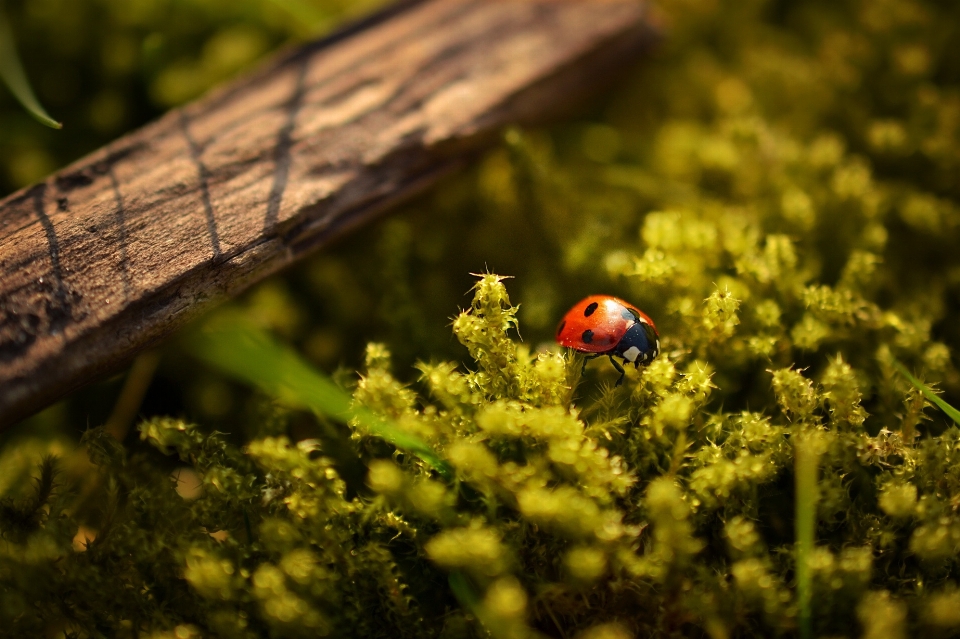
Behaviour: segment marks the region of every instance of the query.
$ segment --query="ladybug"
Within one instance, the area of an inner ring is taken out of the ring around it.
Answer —
[[[652,320],[644,313],[625,301],[608,295],[592,295],[580,301],[567,312],[557,329],[556,340],[561,345],[588,354],[587,360],[607,355],[620,376],[616,385],[621,385],[625,375],[624,369],[613,357],[622,358],[624,363],[633,363],[636,368],[651,363],[660,353],[659,334]]]

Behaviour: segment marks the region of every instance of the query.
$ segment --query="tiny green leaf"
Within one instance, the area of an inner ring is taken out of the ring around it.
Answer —
[[[0,8],[0,78],[7,86],[13,95],[30,114],[41,123],[52,128],[61,129],[63,125],[49,116],[37,99],[32,90],[22,66],[14,44],[13,31],[2,8]]]
[[[918,389],[926,398],[943,410],[956,424],[960,425],[960,410],[958,410],[943,400],[937,395],[927,386],[921,382],[906,370],[898,361],[894,360],[894,367],[910,381],[912,385]]]

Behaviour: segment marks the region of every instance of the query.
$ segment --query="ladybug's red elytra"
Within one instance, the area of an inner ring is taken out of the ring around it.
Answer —
[[[652,320],[644,313],[625,301],[608,295],[592,295],[580,301],[570,309],[559,324],[556,334],[558,344],[589,354],[587,360],[606,355],[620,375],[616,385],[622,384],[625,374],[624,369],[613,357],[622,358],[624,363],[632,363],[637,367],[651,363],[660,352],[659,334]]]

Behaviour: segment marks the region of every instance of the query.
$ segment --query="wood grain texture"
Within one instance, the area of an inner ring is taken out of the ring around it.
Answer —
[[[422,0],[395,6],[344,32],[282,56],[260,70],[117,141],[51,177],[0,202],[0,429],[13,423],[74,388],[110,371],[220,298],[235,293],[431,183],[496,138],[507,123],[532,121],[566,104],[630,62],[652,39],[643,4],[635,0]]]

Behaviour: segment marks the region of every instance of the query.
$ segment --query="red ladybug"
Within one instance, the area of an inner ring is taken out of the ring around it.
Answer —
[[[634,363],[636,369],[641,364],[649,364],[660,352],[659,334],[653,322],[647,315],[621,299],[606,295],[593,295],[582,300],[571,308],[558,326],[556,339],[559,344],[588,354],[587,360],[606,355],[620,375],[616,385],[620,386],[626,374],[623,368],[613,357],[622,358],[624,363]]]

